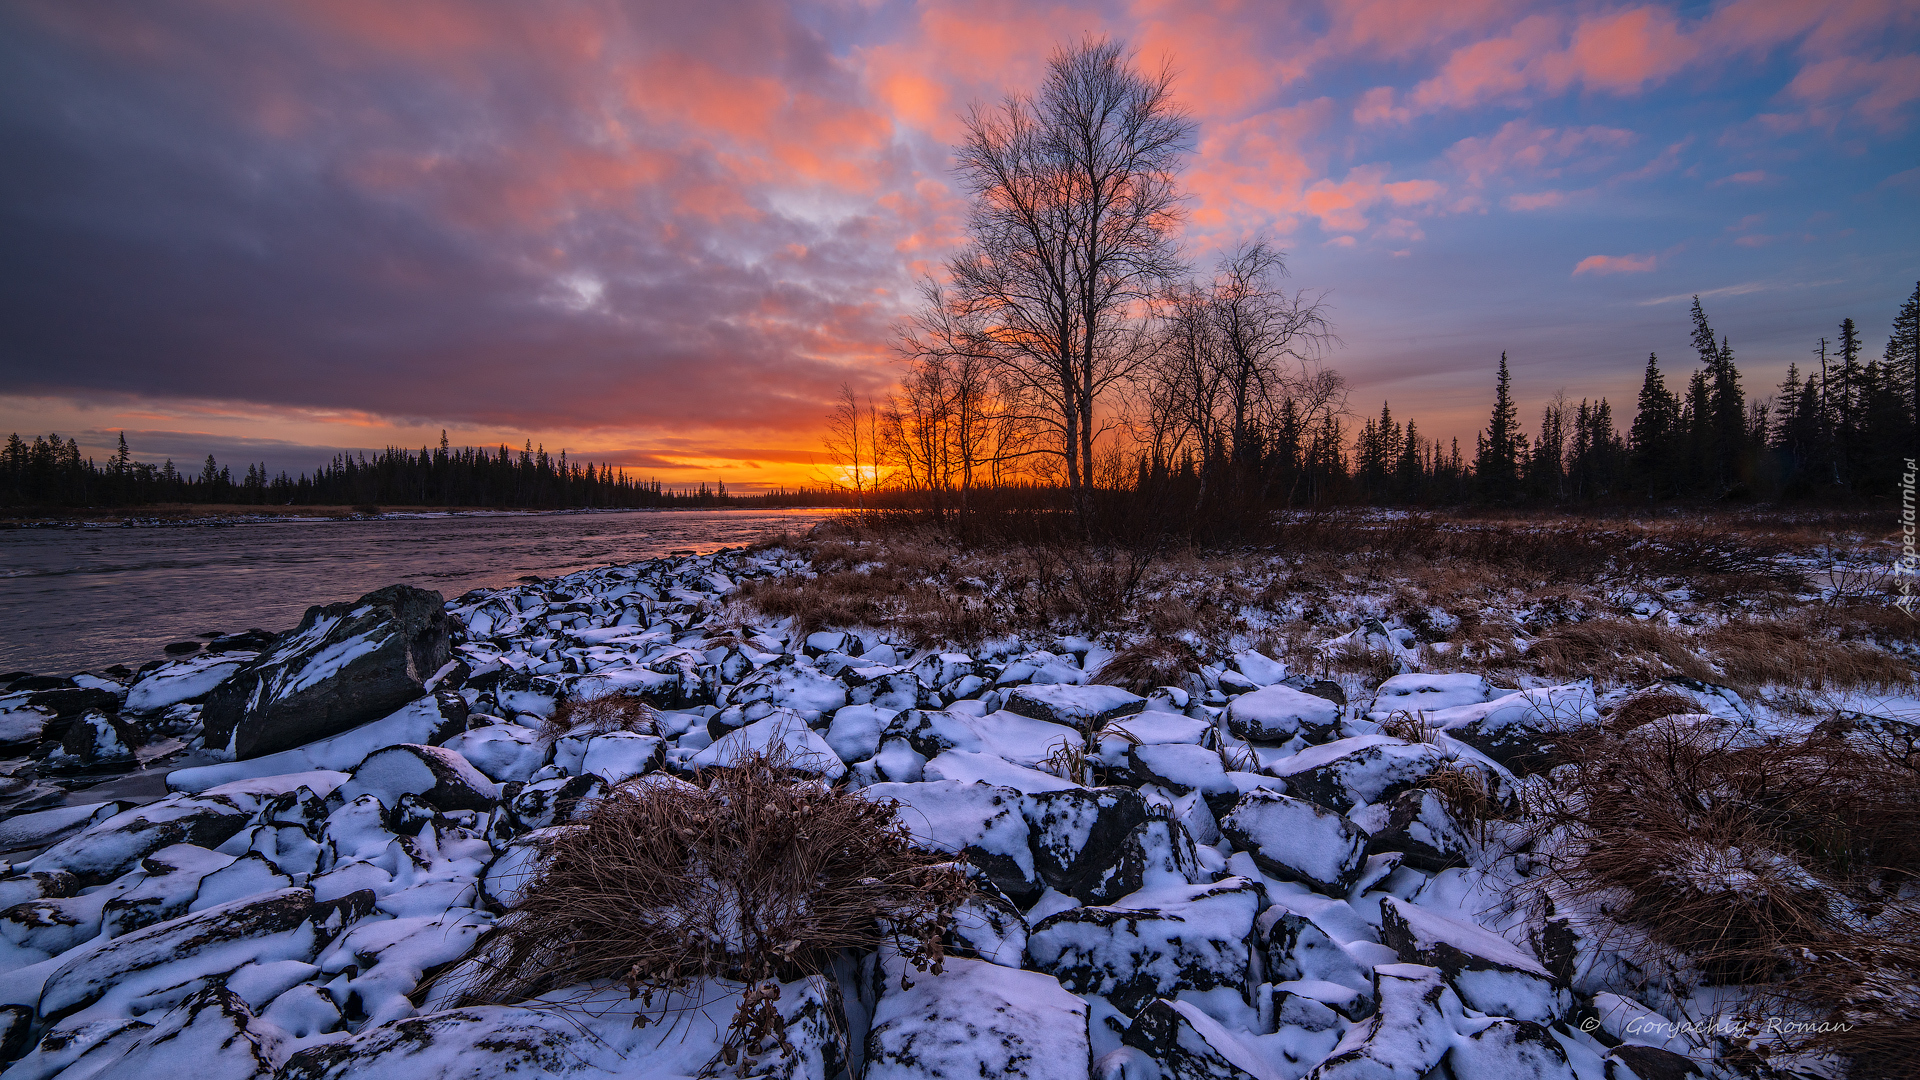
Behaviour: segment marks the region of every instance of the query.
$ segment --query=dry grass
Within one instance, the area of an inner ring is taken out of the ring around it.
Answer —
[[[1434,770],[1416,784],[1434,791],[1453,819],[1466,834],[1477,839],[1484,839],[1486,823],[1508,817],[1511,806],[1504,807],[1493,795],[1484,772],[1478,767],[1447,762]]]
[[[1616,706],[1607,718],[1606,725],[1613,732],[1627,732],[1650,722],[1672,716],[1696,713],[1699,708],[1698,702],[1688,697],[1671,691],[1655,689],[1637,694]]]
[[[508,1003],[583,983],[605,980],[624,985],[629,994],[675,993],[699,978],[745,982],[752,989],[729,1027],[730,1049],[780,1036],[780,1019],[764,985],[828,972],[836,954],[892,942],[919,967],[940,970],[943,937],[955,907],[970,893],[965,874],[945,856],[916,848],[890,805],[809,780],[776,758],[755,758],[699,776],[704,785],[628,782],[595,804],[578,827],[555,836],[524,898],[481,943],[481,965],[464,988],[465,1003]]]
[[[1817,692],[1826,689],[1880,688],[1911,685],[1914,669],[1902,659],[1874,646],[1827,640],[1804,620],[1740,620],[1717,626],[1700,635],[1701,644],[1724,672],[1724,681],[1738,688],[1751,688],[1769,684],[1804,688]]]
[[[1871,742],[1837,735],[1759,744],[1743,743],[1735,730],[1698,722],[1651,720],[1624,737],[1598,731],[1544,784],[1532,789],[1527,809],[1547,868],[1547,895],[1598,899],[1601,906],[1584,929],[1649,965],[1691,969],[1707,982],[1745,984],[1754,989],[1751,1009],[1790,1008],[1817,1019],[1858,1024],[1857,1032],[1827,1032],[1799,1042],[1856,1057],[1856,1068],[1868,1061],[1920,1060],[1920,939],[1887,935],[1912,929],[1915,921],[1896,902],[1920,877],[1920,773]]]
[[[1151,637],[1122,649],[1101,667],[1094,677],[1095,682],[1124,688],[1143,695],[1160,686],[1182,686],[1188,673],[1199,671],[1202,659],[1193,648],[1177,638]]]
[[[561,700],[550,715],[544,719],[539,730],[539,737],[548,742],[553,742],[575,731],[603,734],[615,731],[628,731],[650,735],[658,733],[658,711],[642,699],[619,693],[610,693],[588,698],[568,697]]]
[[[1439,729],[1429,722],[1424,711],[1396,710],[1380,725],[1380,733],[1412,743],[1433,743]]]
[[[1678,674],[1704,681],[1717,681],[1715,672],[1688,647],[1688,637],[1663,626],[1628,619],[1602,618],[1558,627],[1534,641],[1527,652],[1540,673],[1557,678],[1601,677],[1617,682],[1641,682],[1664,674]]]

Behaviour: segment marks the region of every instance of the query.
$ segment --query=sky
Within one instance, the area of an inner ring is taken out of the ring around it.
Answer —
[[[1688,304],[1697,293],[1759,395],[1851,315],[1875,357],[1920,274],[1920,10],[1911,0],[1730,0],[1718,3],[1540,3],[1523,0],[1072,4],[867,0],[618,3],[611,0],[286,0],[0,0],[0,430],[69,435],[100,456],[123,430],[139,459],[312,469],[341,449],[532,442],[680,485],[721,479],[734,491],[818,481],[823,420],[840,385],[883,395],[897,374],[890,329],[964,238],[965,199],[950,170],[964,109],[1036,87],[1049,51],[1092,35],[1124,40],[1147,68],[1169,62],[1198,135],[1185,169],[1185,252],[1200,272],[1241,238],[1268,236],[1287,252],[1292,285],[1328,289],[1354,411],[1417,419],[1424,435],[1470,441],[1485,419],[1502,350],[1529,426],[1551,394],[1610,399],[1623,429],[1649,351],[1677,386],[1690,367]]]

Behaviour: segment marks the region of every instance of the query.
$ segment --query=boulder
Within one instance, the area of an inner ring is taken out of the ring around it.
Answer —
[[[1179,991],[1231,987],[1244,996],[1252,993],[1253,920],[1264,902],[1262,885],[1236,875],[1211,884],[1154,889],[1135,894],[1114,905],[1078,907],[1051,914],[1033,927],[1027,948],[1035,968],[1053,975],[1074,993],[1103,995],[1124,1013],[1136,1013],[1155,997],[1174,997]]]
[[[442,747],[459,754],[491,780],[501,783],[516,781],[525,783],[545,763],[550,751],[533,730],[516,724],[503,723],[465,731],[441,743]]]
[[[338,797],[349,802],[364,794],[373,794],[389,810],[398,805],[402,794],[414,794],[440,810],[489,810],[499,798],[498,786],[457,753],[444,748],[417,744],[402,744],[375,751],[355,768],[350,779],[337,790]]]
[[[1374,968],[1374,996],[1379,1006],[1369,1019],[1350,1028],[1329,1057],[1308,1074],[1308,1080],[1422,1080],[1447,1054],[1456,1038],[1452,1021],[1461,1016],[1460,1002],[1436,969],[1408,964],[1386,964]]]
[[[1367,835],[1343,815],[1312,802],[1271,791],[1256,790],[1245,794],[1219,822],[1221,831],[1239,848],[1249,853],[1262,871],[1280,880],[1296,881],[1329,895],[1344,896],[1357,883],[1366,860]]]
[[[1306,915],[1276,904],[1262,913],[1257,924],[1264,950],[1265,974],[1271,983],[1312,983],[1343,987],[1348,993],[1337,996],[1339,1001],[1353,1003],[1340,1010],[1351,1019],[1357,1019],[1371,1012],[1372,1004],[1368,995],[1356,1000],[1352,994],[1371,995],[1372,974]],[[1332,995],[1317,993],[1314,999],[1325,1001]]]
[[[1227,706],[1227,728],[1235,737],[1254,742],[1281,743],[1299,736],[1309,742],[1323,742],[1332,735],[1339,724],[1341,707],[1325,698],[1283,685],[1270,685],[1236,697]]]
[[[519,827],[526,830],[537,830],[569,822],[589,802],[605,790],[606,783],[600,776],[588,774],[583,776],[556,777],[527,784],[508,801],[507,812]]]
[[[216,796],[193,797],[178,795],[120,813],[59,843],[27,864],[32,871],[66,871],[82,887],[104,884],[134,868],[144,857],[175,844],[189,844],[208,849],[219,847],[248,824],[251,816],[227,798]]]
[[[1140,888],[1141,868],[1136,864],[1129,875],[1123,865],[1126,841],[1136,828],[1144,824],[1148,815],[1144,798],[1133,789],[1119,786],[1089,789],[1075,788],[1029,794],[1023,799],[1036,870],[1045,885],[1088,904],[1109,903]]]
[[[1123,1044],[1143,1051],[1158,1062],[1165,1080],[1266,1080],[1270,1072],[1268,1066],[1230,1031],[1189,1002],[1155,999],[1146,1005],[1122,1034]]]
[[[1608,1053],[1605,1065],[1605,1080],[1688,1080],[1706,1075],[1697,1062],[1683,1055],[1667,1049],[1633,1044],[1623,1044],[1614,1048]]]
[[[111,995],[123,1010],[138,1012],[182,1001],[198,990],[247,963],[287,959],[309,960],[319,942],[315,927],[308,923],[316,911],[310,889],[290,888],[229,903],[147,927],[77,953],[49,973],[39,996],[38,1013],[47,1020],[56,1020]]]
[[[1237,800],[1238,791],[1230,779],[1217,751],[1193,743],[1133,744],[1127,750],[1129,768],[1135,778],[1159,786],[1176,795],[1197,791],[1209,799],[1230,798]]]
[[[1429,721],[1441,726],[1445,734],[1478,750],[1519,776],[1547,769],[1556,763],[1570,735],[1596,727],[1600,723],[1593,692],[1585,686],[1571,685],[1516,692],[1485,703],[1443,710],[1429,716]]]
[[[1006,967],[1021,968],[1024,964],[1029,931],[1026,921],[1012,901],[979,874],[976,891],[955,910],[949,932],[948,955],[980,959]]]
[[[955,853],[982,871],[995,887],[1021,904],[1030,903],[1044,888],[1038,881],[1021,792],[983,783],[944,780],[909,783],[878,783],[860,790],[863,797],[896,803],[896,819],[905,825],[918,843],[936,850]]]
[[[157,1017],[147,1015],[153,1026],[139,1036],[106,1076],[129,1078],[192,1077],[196,1080],[271,1080],[274,1074],[273,1055],[283,1035],[272,1026],[260,1024],[243,1000],[223,986],[209,986]]]
[[[1426,965],[1441,971],[1464,1003],[1483,1013],[1550,1024],[1564,1017],[1572,1008],[1572,995],[1535,959],[1496,933],[1388,896],[1381,901],[1381,938],[1405,963]]]
[[[1369,838],[1366,850],[1369,855],[1392,851],[1402,853],[1404,865],[1429,873],[1467,864],[1468,842],[1437,794],[1429,789],[1413,789],[1401,793],[1393,802],[1383,827]]]
[[[846,767],[825,740],[810,728],[803,717],[785,709],[778,709],[766,717],[727,734],[698,752],[686,762],[686,768],[693,770],[711,767],[729,767],[750,755],[759,754],[782,758],[788,767],[837,780],[846,773]]]
[[[1530,1021],[1502,1018],[1473,1033],[1459,1037],[1442,1062],[1451,1076],[1457,1078],[1504,1077],[1524,1077],[1528,1080],[1575,1080],[1576,1075],[1565,1050],[1546,1027]]]
[[[867,1040],[865,1080],[1086,1080],[1091,1065],[1087,1005],[1048,975],[958,958],[948,960],[939,974],[887,970],[886,991],[877,1002]],[[910,986],[901,990],[902,975]]]
[[[610,787],[629,779],[647,774],[661,767],[665,759],[665,741],[659,737],[626,731],[617,731],[595,736],[587,742],[581,765],[582,772],[602,777]]]
[[[1490,701],[1497,693],[1482,675],[1471,673],[1410,673],[1387,678],[1379,687],[1368,717],[1374,720],[1384,720],[1397,711],[1414,715]]]
[[[1384,735],[1366,735],[1325,743],[1273,764],[1269,771],[1286,782],[1288,793],[1343,812],[1359,804],[1386,803],[1431,775],[1449,760],[1441,749],[1429,743],[1410,743]]]
[[[444,611],[440,594],[397,584],[365,595],[359,601],[309,608],[299,625],[208,696],[202,715],[206,746],[231,748],[238,758],[246,759],[286,750],[383,717],[426,692],[423,684],[451,659],[453,624]]]
[[[1100,685],[1049,684],[1017,686],[1008,694],[1003,708],[1019,715],[1051,723],[1072,727],[1083,732],[1096,730],[1107,722],[1143,712],[1147,700],[1119,687]]]
[[[897,711],[868,704],[845,706],[834,713],[829,727],[824,736],[827,743],[845,764],[851,764],[872,758],[879,748],[881,734],[895,716]]]

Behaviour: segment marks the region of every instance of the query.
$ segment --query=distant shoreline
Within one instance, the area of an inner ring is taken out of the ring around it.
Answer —
[[[845,507],[803,506],[725,506],[537,509],[517,508],[416,506],[380,506],[375,514],[354,506],[249,506],[226,504],[161,504],[143,507],[87,509],[62,514],[25,512],[0,518],[0,529],[142,527],[230,525],[280,521],[299,522],[368,521],[392,518],[589,515],[644,513],[822,511],[841,510]]]

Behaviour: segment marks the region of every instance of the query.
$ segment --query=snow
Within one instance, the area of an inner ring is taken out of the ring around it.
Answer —
[[[933,781],[944,780],[968,783],[979,782],[1013,789],[1025,793],[1034,793],[1076,788],[1080,785],[1048,773],[1013,763],[995,754],[955,750],[949,750],[926,762],[923,771],[924,779]]]
[[[202,653],[180,660],[168,661],[132,683],[122,708],[134,713],[158,712],[177,704],[202,697],[233,675],[241,668],[255,659],[255,653],[230,652],[216,654]]]
[[[868,1039],[866,1080],[973,1080],[1086,1080],[1091,1056],[1087,1033],[1087,1005],[1045,974],[1007,968],[977,960],[947,959],[942,974],[911,973],[911,989],[884,994],[876,1006]],[[889,968],[887,986],[898,987],[899,977]]]
[[[1282,685],[1272,685],[1235,697],[1227,707],[1228,726],[1235,734],[1253,741],[1280,742],[1302,734],[1331,729],[1339,720],[1341,708],[1332,701]]]
[[[434,698],[428,695],[409,704],[386,717],[294,749],[247,760],[176,770],[167,775],[170,790],[188,792],[204,791],[230,781],[320,770],[350,771],[374,751],[400,743],[427,743],[445,721]]]
[[[689,759],[688,766],[695,769],[714,766],[729,766],[750,753],[766,753],[777,748],[793,767],[837,779],[846,774],[846,768],[829,744],[793,713],[782,711],[730,732]]]
[[[1411,673],[1391,677],[1380,684],[1368,717],[1374,720],[1385,720],[1392,712],[1403,711],[1416,714],[1456,708],[1492,700],[1496,693],[1483,676],[1473,673],[1444,674],[1438,673]]]

